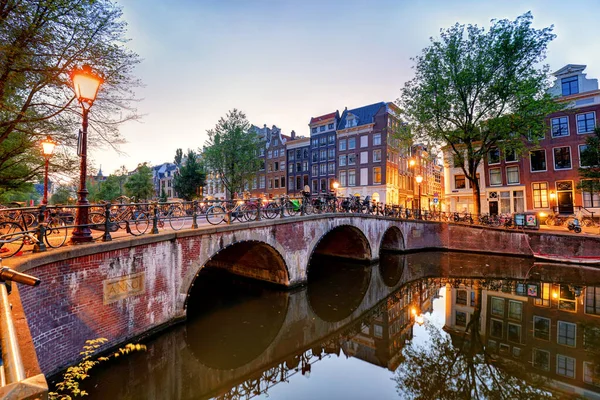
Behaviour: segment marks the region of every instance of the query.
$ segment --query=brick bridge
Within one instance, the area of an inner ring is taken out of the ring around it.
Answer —
[[[114,346],[141,335],[158,330],[185,318],[188,297],[195,280],[204,267],[224,268],[233,273],[287,287],[301,285],[307,281],[311,257],[317,254],[349,258],[366,264],[378,260],[380,250],[410,251],[428,249],[441,249],[484,252],[502,254],[531,255],[530,246],[546,252],[572,254],[590,254],[600,247],[598,237],[542,234],[535,232],[519,232],[426,221],[402,220],[370,215],[337,215],[333,214],[290,218],[158,234],[132,238],[111,242],[70,247],[11,261],[8,265],[43,279],[37,288],[21,287],[20,295],[42,371],[49,375],[76,361],[85,340],[100,337],[109,339],[108,346]]]

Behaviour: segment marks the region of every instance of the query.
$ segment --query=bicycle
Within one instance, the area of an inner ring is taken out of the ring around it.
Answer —
[[[178,203],[176,204],[169,204],[165,211],[165,205],[162,206],[162,210],[159,211],[159,218],[158,223],[159,227],[163,228],[165,224],[165,220],[168,220],[170,227],[174,230],[178,230],[182,229],[185,223],[185,219],[186,215],[183,208],[183,204]]]
[[[139,210],[139,206],[135,205],[117,205],[112,207],[109,223],[109,231],[114,232],[120,229],[125,229],[126,232],[134,236],[139,236],[145,233],[150,225],[148,214]],[[92,238],[97,239],[103,236],[106,224],[106,218],[104,213],[92,212],[88,214],[88,220],[90,229],[96,233],[92,233]]]
[[[24,245],[39,245],[40,241],[37,237],[37,232],[25,230],[21,225],[15,222],[6,220],[0,222],[0,254],[5,258],[14,256],[20,252]],[[63,221],[57,220],[46,223],[46,229],[44,233],[43,240],[48,247],[57,248],[61,246],[65,243],[67,234],[67,229]]]
[[[230,212],[231,218],[231,222],[234,222],[237,218],[241,223],[245,219],[251,218],[253,217],[248,217],[248,213],[245,212],[244,207],[244,201],[239,200],[236,204],[232,209],[228,209],[228,204],[222,205],[222,203],[215,204],[209,208],[206,212],[206,218],[208,222],[212,225],[217,225],[221,223],[225,220],[225,216]],[[256,219],[256,213],[253,218]]]

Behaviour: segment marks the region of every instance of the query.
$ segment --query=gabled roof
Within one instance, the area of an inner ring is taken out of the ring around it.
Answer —
[[[355,116],[358,121],[357,126],[373,123],[374,121],[374,117],[381,108],[386,106],[386,102],[381,102],[361,107],[350,110],[344,110],[338,125],[338,130],[345,129],[346,125],[346,118],[349,113]]]
[[[310,124],[317,123],[333,118],[337,116],[339,119],[339,111],[337,111],[328,114],[316,117],[312,117],[310,121]]]
[[[577,73],[582,71],[587,67],[586,65],[568,64],[560,69],[553,73],[554,76],[559,76],[568,74]]]

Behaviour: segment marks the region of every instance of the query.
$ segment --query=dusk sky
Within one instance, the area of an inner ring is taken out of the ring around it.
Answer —
[[[172,161],[177,148],[199,148],[207,138],[206,131],[231,109],[237,108],[245,112],[250,122],[256,125],[278,125],[286,135],[294,129],[298,135],[308,135],[308,121],[314,116],[382,101],[395,101],[404,82],[413,77],[411,58],[419,53],[440,30],[459,22],[489,27],[489,19],[513,19],[530,10],[534,14],[534,27],[541,28],[554,24],[557,38],[550,44],[547,61],[553,71],[567,64],[586,64],[588,78],[600,78],[600,56],[597,39],[600,35],[600,1],[400,1],[263,1],[121,0],[129,27],[130,47],[144,59],[135,72],[146,85],[138,90],[139,112],[144,115],[143,121],[125,124],[120,131],[128,143],[120,147],[127,155],[119,155],[112,149],[96,149],[92,154],[95,169],[101,164],[106,175],[123,165],[130,169],[145,161],[153,165]]]

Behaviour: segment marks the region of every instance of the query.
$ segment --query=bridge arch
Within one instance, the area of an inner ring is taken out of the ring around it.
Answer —
[[[310,268],[310,263],[314,256],[319,255],[332,256],[360,261],[370,261],[372,257],[371,246],[368,239],[360,229],[352,225],[339,225],[334,227],[322,235],[313,246],[308,262],[307,273]]]
[[[384,233],[381,240],[380,251],[384,250],[393,251],[405,251],[405,242],[404,237],[401,230],[396,226],[390,226]]]

